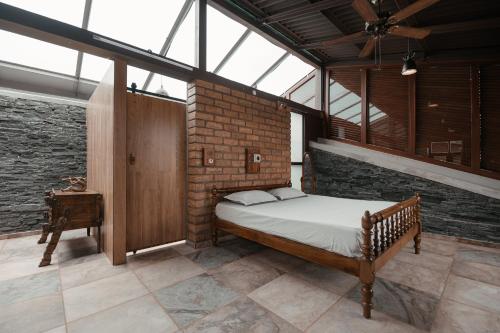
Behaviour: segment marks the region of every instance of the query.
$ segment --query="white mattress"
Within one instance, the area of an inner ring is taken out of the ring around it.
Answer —
[[[220,202],[216,207],[216,214],[219,218],[241,226],[279,236],[350,257],[357,257],[361,256],[360,246],[362,241],[361,219],[366,209],[374,213],[391,206],[396,202],[359,200],[313,195],[305,197],[250,206],[245,206],[227,201]]]

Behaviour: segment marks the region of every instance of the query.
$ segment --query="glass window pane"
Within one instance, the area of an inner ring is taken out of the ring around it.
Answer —
[[[147,77],[149,73],[150,72],[136,67],[130,66],[128,64],[127,69],[127,87],[131,87],[132,83],[136,83],[137,85],[137,89],[142,89],[142,88]]]
[[[240,37],[246,29],[246,27],[226,16],[208,5],[207,12],[207,67],[208,71],[213,71],[231,48]]]
[[[0,56],[0,60],[60,73],[71,75],[75,74],[77,55],[77,51],[16,34],[0,30],[0,45],[2,45]]]
[[[159,52],[185,0],[171,0],[167,1],[147,0],[142,0],[139,2],[111,0],[93,0],[89,24],[89,30],[147,50],[150,49],[155,53]]]
[[[40,0],[1,0],[6,4],[18,7],[59,21],[81,27],[83,19],[84,7],[85,1],[83,0]]]
[[[284,54],[284,50],[274,45],[259,35],[252,32],[250,35],[219,73],[220,75],[232,80],[248,85],[253,84],[257,78],[261,75],[280,57]]]
[[[184,63],[194,66],[195,64],[195,10],[194,5],[190,10],[188,14],[183,22],[179,28],[175,36],[171,46],[167,54],[167,57],[171,58]]]
[[[82,65],[80,77],[83,78],[96,81],[101,81],[101,80],[107,71],[110,66],[112,62],[111,60],[84,53],[82,61]]]
[[[284,93],[313,70],[314,70],[314,67],[304,62],[298,58],[290,54],[280,65],[280,66],[264,79],[257,87],[259,89],[278,96]],[[260,49],[256,49],[250,52],[254,52]]]
[[[360,142],[361,136],[361,129],[360,125],[361,117],[361,111],[362,107],[360,93],[361,83],[359,70],[355,69],[336,69],[332,74],[330,81],[330,106],[329,111],[330,117],[331,131],[330,135],[336,138],[352,140]]]
[[[167,90],[168,96],[183,99],[187,99],[187,83],[183,81],[168,77],[157,74],[154,74],[153,78],[147,90],[151,92],[158,93],[161,88],[164,88],[161,90]]]
[[[316,88],[316,81],[315,77],[312,77],[295,90],[290,94],[290,99],[298,103],[305,104],[309,102],[310,102],[310,100],[315,98]]]

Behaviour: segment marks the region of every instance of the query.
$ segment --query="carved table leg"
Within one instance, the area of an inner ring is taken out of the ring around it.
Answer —
[[[50,229],[49,224],[45,223],[46,224],[42,224],[42,233],[41,237],[38,241],[38,244],[42,244],[46,242]]]
[[[419,232],[414,238],[414,250],[415,254],[420,254],[421,244],[421,235]]]
[[[212,234],[212,240],[213,246],[218,246],[218,232],[216,228],[214,228]]]
[[[63,230],[67,222],[67,218],[68,217],[64,216],[58,219],[57,223],[53,226],[53,230],[51,238],[44,253],[43,257],[39,265],[39,267],[41,267],[46,266],[50,264],[52,255],[57,245]]]

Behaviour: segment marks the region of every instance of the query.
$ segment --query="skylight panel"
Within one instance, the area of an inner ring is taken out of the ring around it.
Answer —
[[[101,81],[105,74],[109,68],[112,62],[111,60],[85,53],[83,56],[81,72],[80,77],[83,78],[96,81]]]
[[[195,45],[196,41],[195,34],[195,8],[193,5],[183,22],[180,26],[172,42],[172,44],[167,54],[167,57],[174,59],[183,63],[188,64],[194,66],[195,60]]]
[[[183,81],[168,77],[158,74],[154,74],[153,78],[148,88],[148,91],[155,93],[163,86],[163,89],[166,90],[169,96],[182,99],[187,99],[187,83]]]
[[[89,30],[118,40],[147,50],[150,49],[155,53],[159,52],[185,0],[170,0],[166,1],[148,0],[141,0],[140,2],[109,0],[93,0],[89,24]]]
[[[282,95],[296,83],[312,71],[314,67],[304,62],[298,58],[292,55],[283,61],[283,63],[264,79],[257,87],[259,89],[275,95]]]
[[[304,83],[290,94],[290,99],[293,101],[303,104],[307,103],[310,100],[315,96],[316,90],[316,79],[313,77]]]
[[[259,76],[263,74],[277,59],[283,55],[285,51],[271,43],[256,33],[252,32],[250,35],[235,53],[233,56],[218,74],[232,80],[248,85],[253,84]]]
[[[76,26],[81,27],[82,24],[85,0],[70,0],[72,1],[64,0],[1,0],[5,3],[41,15],[66,23]]]
[[[209,6],[207,8],[207,71],[213,71],[240,37],[246,30],[246,27]]]
[[[71,75],[75,74],[77,55],[77,51],[41,41],[6,31],[0,30],[0,45],[2,45],[0,56],[0,60],[59,73]]]

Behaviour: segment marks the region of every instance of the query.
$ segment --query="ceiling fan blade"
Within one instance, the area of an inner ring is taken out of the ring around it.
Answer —
[[[395,14],[390,17],[389,20],[390,23],[396,23],[410,16],[415,14],[420,11],[440,1],[441,0],[419,0],[407,6]]]
[[[388,32],[391,34],[403,37],[405,37],[417,39],[423,39],[427,37],[431,32],[431,29],[425,28],[418,28],[403,26],[394,26],[390,28]]]
[[[365,31],[361,31],[355,33],[328,40],[312,43],[301,45],[302,48],[311,49],[325,49],[335,45],[346,43],[353,43],[364,42],[368,36]]]
[[[374,38],[370,38],[366,43],[359,55],[359,58],[364,58],[370,56],[374,49],[376,44],[376,39]]]
[[[354,0],[352,4],[352,6],[365,21],[369,22],[373,22],[378,21],[379,18],[377,14],[370,3],[366,0]]]

